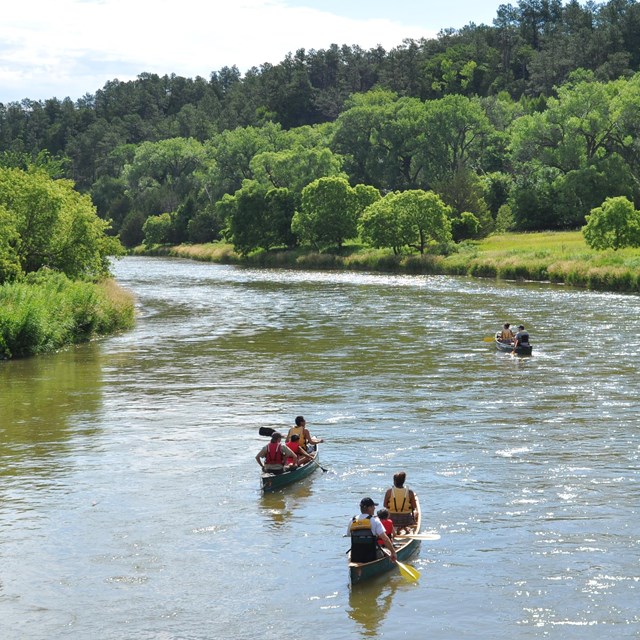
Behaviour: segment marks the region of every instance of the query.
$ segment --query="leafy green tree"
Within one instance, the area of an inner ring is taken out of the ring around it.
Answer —
[[[394,109],[398,96],[394,93],[377,89],[362,95],[357,94],[351,97],[347,104],[347,109],[337,118],[331,148],[345,159],[344,168],[354,182],[373,185],[377,188],[386,188],[384,164],[387,152],[378,145],[378,134]]]
[[[15,225],[15,219],[4,206],[0,206],[0,283],[14,281],[22,272],[17,247],[19,243],[20,237]]]
[[[582,230],[585,240],[590,247],[597,250],[602,250],[610,248],[616,250],[626,247],[640,247],[640,213],[626,197],[621,196],[606,199],[601,206],[592,209],[590,214],[586,217],[587,223]]]
[[[286,188],[293,194],[298,195],[298,201],[303,188],[318,178],[341,175],[346,178],[341,172],[342,159],[327,148],[314,147],[306,148],[298,146],[292,149],[287,149],[279,151],[268,151],[257,154],[251,161],[250,166],[254,179],[270,187],[277,188]]]
[[[467,169],[457,171],[447,180],[441,180],[434,185],[434,189],[446,204],[451,206],[455,229],[460,233],[454,233],[454,239],[458,241],[465,238],[475,237],[479,234],[486,235],[493,230],[493,219],[484,198],[484,191],[481,180],[474,172]],[[459,235],[471,230],[475,225],[469,225],[459,220],[464,212],[472,214],[479,226],[471,235]]]
[[[537,183],[542,193],[534,194],[530,191],[531,181],[517,180],[510,201],[516,221],[520,229],[570,228],[583,223],[587,213],[608,197],[623,195],[634,198],[638,195],[638,178],[640,167],[637,162],[634,139],[638,130],[637,117],[630,117],[631,113],[637,113],[637,105],[640,98],[640,85],[623,80],[606,83],[594,82],[592,74],[576,73],[572,82],[558,89],[558,97],[549,99],[545,112],[523,116],[514,122],[511,132],[511,161],[517,174],[544,177]],[[548,207],[521,207],[531,201],[531,197],[548,201]],[[519,193],[524,186],[526,193]]]
[[[445,244],[452,240],[450,215],[452,210],[434,193],[416,190],[388,194],[365,210],[360,222],[361,236],[374,247],[391,247],[397,254],[404,246],[418,250],[422,255],[430,243]]]
[[[205,243],[214,241],[219,239],[224,226],[216,210],[215,205],[206,205],[205,208],[197,212],[194,217],[189,220],[187,227],[187,236],[189,241],[195,243]]]
[[[375,248],[391,248],[397,256],[408,243],[409,231],[393,205],[398,193],[391,193],[383,197],[366,208],[361,217],[358,224],[360,235],[363,241]]]
[[[452,95],[427,103],[426,124],[424,134],[425,144],[423,148],[426,180],[429,185],[449,180],[461,171],[480,170],[485,169],[484,161],[486,148],[491,145],[497,133],[478,98],[469,98],[458,95]]]
[[[130,248],[138,246],[143,242],[144,238],[143,226],[146,219],[145,215],[141,212],[137,211],[130,211],[125,217],[120,227],[119,234],[120,240],[124,246]]]
[[[203,187],[206,191],[210,202],[215,203],[225,194],[232,194],[241,188],[244,180],[250,180],[254,178],[251,162],[258,154],[268,151],[278,151],[286,148],[286,137],[280,125],[272,123],[268,123],[261,127],[248,126],[225,131],[213,138],[205,145],[207,157],[206,168],[202,180]]]
[[[269,242],[270,246],[286,245],[289,249],[295,246],[297,240],[291,229],[292,220],[295,213],[296,206],[299,199],[294,192],[286,188],[275,188],[268,190],[265,196],[266,217],[265,232],[269,238]]]
[[[454,241],[459,242],[464,239],[477,238],[481,229],[481,223],[475,215],[469,212],[463,212],[460,216],[456,217],[451,220],[452,226],[452,234]]]
[[[100,219],[89,197],[76,192],[72,182],[67,180],[53,180],[44,171],[26,171],[0,168],[0,207],[4,208],[5,230],[4,246],[13,246],[19,260],[21,271],[28,273],[46,267],[60,271],[72,278],[103,276],[109,272],[109,256],[119,253],[121,247],[117,239],[105,235],[110,223]],[[5,221],[8,212],[11,222]],[[19,237],[16,243],[15,232]]]
[[[345,179],[340,177],[325,177],[314,181],[303,189],[300,208],[293,217],[292,224],[292,230],[302,242],[308,242],[317,248],[335,245],[341,247],[345,240],[355,237],[357,233],[357,223],[358,203],[356,193]]]
[[[246,180],[241,188],[232,196],[226,195],[220,204],[226,215],[226,226],[225,235],[232,243],[237,251],[245,255],[259,247],[267,249],[271,248],[271,238],[268,232],[268,220],[265,202],[267,187],[254,180]]]
[[[371,185],[358,184],[353,188],[355,193],[357,214],[358,220],[366,208],[381,199],[380,191]]]
[[[196,172],[204,163],[205,152],[201,143],[194,139],[174,138],[153,143],[145,142],[137,149],[132,163],[125,168],[124,177],[128,186],[127,193],[133,204],[133,208],[147,215],[155,215],[168,211],[174,211],[192,193],[197,191]]]
[[[173,222],[170,214],[166,212],[162,214],[148,217],[145,221],[142,228],[144,235],[143,243],[148,247],[158,244],[167,244],[170,240]]]

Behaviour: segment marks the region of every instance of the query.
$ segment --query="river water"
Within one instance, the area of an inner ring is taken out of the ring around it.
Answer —
[[[117,280],[136,294],[139,316],[133,331],[56,354],[0,364],[0,637],[7,640],[98,639],[172,640],[313,638],[320,640],[359,638],[461,639],[530,638],[640,638],[640,436],[638,421],[640,297],[588,292],[545,284],[519,284],[461,278],[251,269],[178,260],[131,257],[115,264]],[[381,499],[395,472],[402,469],[423,503],[423,528],[441,533],[440,541],[424,543],[411,564],[421,572],[419,583],[409,584],[397,572],[349,589],[343,532],[363,495]],[[264,443],[257,430],[262,425],[286,429],[298,413],[305,416],[312,434],[324,438],[320,470],[298,485],[272,495],[261,496],[255,455]],[[511,357],[483,341],[505,321],[526,322],[535,349],[532,358]]]

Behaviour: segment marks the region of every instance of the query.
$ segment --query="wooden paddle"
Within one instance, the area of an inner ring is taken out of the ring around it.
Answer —
[[[495,337],[493,336],[489,336],[482,339],[484,340],[482,341],[487,342],[495,342]]]
[[[266,427],[259,427],[259,435],[264,436],[271,437],[277,430],[272,428]],[[316,457],[313,457],[312,460],[324,473],[328,472],[328,470],[320,465],[319,461],[317,461]]]
[[[440,534],[434,533],[428,533],[424,532],[426,533],[414,534],[397,535],[393,537],[396,540],[410,539],[421,540],[426,540],[433,541],[438,540],[441,538]]]

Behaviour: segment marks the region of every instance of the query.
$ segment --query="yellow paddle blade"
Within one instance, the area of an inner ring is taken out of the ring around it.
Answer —
[[[401,574],[407,581],[414,582],[419,579],[420,575],[419,571],[412,567],[404,564],[398,561],[397,560],[397,564]]]
[[[482,339],[484,340],[482,341],[487,342],[493,342],[495,341],[495,337],[489,336]]]

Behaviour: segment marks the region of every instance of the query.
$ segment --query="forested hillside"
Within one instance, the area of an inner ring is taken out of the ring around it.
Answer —
[[[461,29],[443,31],[434,40],[406,41],[390,51],[335,45],[326,50],[296,51],[278,64],[253,68],[243,75],[234,67],[214,71],[209,79],[142,74],[133,82],[110,81],[101,89],[76,101],[54,99],[0,104],[0,165],[22,168],[31,163],[59,161],[61,177],[71,178],[79,191],[90,193],[101,217],[109,218],[128,247],[142,242],[203,242],[224,235],[244,251],[309,242],[319,247],[337,241],[313,225],[318,213],[304,189],[323,178],[335,178],[333,197],[352,214],[350,233],[362,233],[373,245],[399,247],[375,229],[374,221],[362,226],[362,211],[379,197],[398,191],[429,191],[438,195],[455,240],[483,235],[495,229],[572,229],[584,224],[586,214],[609,197],[624,196],[640,204],[640,5],[632,0],[613,0],[603,4],[536,0],[523,0],[515,6],[502,4],[491,26],[471,24]]]

